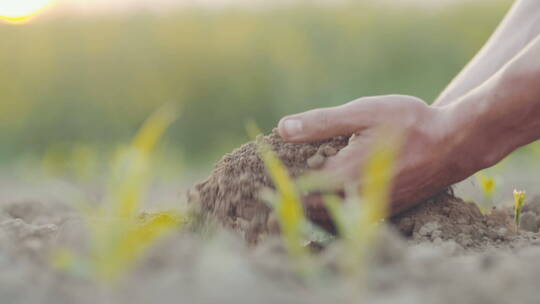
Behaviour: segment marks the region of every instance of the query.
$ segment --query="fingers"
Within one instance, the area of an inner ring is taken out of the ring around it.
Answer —
[[[364,142],[361,137],[354,137],[345,148],[344,148],[336,155],[327,159],[322,169],[326,174],[331,174],[343,182],[357,179],[360,173],[363,162],[365,157],[364,153],[366,147],[362,148]]]
[[[350,134],[354,126],[349,116],[345,110],[346,106],[311,110],[303,113],[285,117],[278,123],[278,130],[280,134],[285,140],[295,142],[305,142],[321,140],[340,135]]]
[[[321,140],[340,135],[348,135],[360,132],[373,126],[393,125],[402,126],[418,119],[418,114],[424,112],[427,106],[425,102],[415,97],[402,95],[383,95],[385,96],[364,97],[340,106],[336,107],[318,109],[284,117],[278,124],[278,131],[280,135],[284,140],[292,142],[308,142]]]
[[[361,130],[367,126],[369,112],[373,112],[368,105],[363,109],[360,105],[358,100],[341,106],[311,110],[303,113],[287,116],[282,119],[278,125],[279,135],[287,141],[296,142],[307,142],[321,140],[340,135],[348,135]]]

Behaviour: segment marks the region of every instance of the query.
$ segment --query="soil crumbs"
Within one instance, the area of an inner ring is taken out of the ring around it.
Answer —
[[[230,229],[218,229],[214,235],[208,236],[193,228],[174,233],[146,253],[144,259],[121,280],[112,284],[93,280],[75,273],[58,270],[51,266],[50,256],[56,249],[73,248],[85,252],[87,227],[66,195],[66,200],[56,191],[53,199],[29,196],[32,185],[16,197],[0,197],[0,302],[9,304],[106,303],[125,304],[130,303],[322,303],[477,303],[481,304],[538,303],[540,296],[537,285],[540,280],[540,236],[538,232],[540,212],[540,199],[529,200],[524,210],[521,230],[514,232],[511,208],[498,208],[484,215],[472,204],[444,192],[383,225],[379,239],[361,281],[332,271],[342,255],[340,247],[333,243],[319,254],[318,264],[329,271],[319,279],[307,283],[297,278],[292,260],[287,258],[279,240],[270,233],[271,211],[258,198],[258,189],[272,186],[256,153],[254,144],[250,143],[223,158],[209,178],[190,192],[190,200],[201,204],[201,209]],[[321,165],[321,159],[334,154],[347,143],[347,138],[341,137],[328,141],[306,145],[283,143],[275,133],[265,138],[272,144],[294,177]],[[257,246],[246,246],[246,240],[259,242]],[[0,182],[0,194],[5,190]]]
[[[417,242],[429,241],[438,244],[444,241],[452,240],[464,248],[481,250],[487,246],[494,246],[498,247],[511,246],[513,242],[536,237],[532,232],[538,232],[539,224],[540,206],[528,205],[524,210],[521,228],[525,233],[516,233],[512,218],[512,209],[493,209],[484,215],[474,203],[467,203],[449,193],[445,192],[396,217],[391,221],[402,234],[411,240]],[[270,233],[275,232],[275,223],[271,210],[259,195],[263,189],[274,187],[265,170],[264,164],[258,155],[256,142],[250,142],[229,154],[219,161],[208,179],[196,185],[187,197],[191,203],[200,205],[203,213],[210,215],[210,219],[218,219],[224,226],[241,233],[249,243],[254,244]],[[295,178],[324,164],[325,158],[337,154],[348,142],[348,137],[340,136],[329,140],[313,143],[288,143],[283,141],[275,129],[271,134],[264,137],[264,142],[270,145],[288,169],[291,176]]]
[[[264,236],[277,230],[275,219],[271,214],[271,210],[260,196],[262,190],[266,188],[274,188],[272,182],[266,172],[264,164],[257,151],[257,146],[256,142],[250,142],[223,157],[216,165],[213,172],[208,179],[196,185],[188,195],[188,201],[193,204],[199,204],[203,214],[207,214],[219,220],[224,226],[243,233],[246,240],[252,244],[256,243]],[[348,137],[341,136],[328,140],[315,143],[301,144],[284,142],[274,130],[271,134],[263,138],[264,142],[270,146],[287,168],[293,178],[298,177],[309,170],[319,168],[324,164],[325,158],[334,155],[348,143]],[[306,210],[310,213],[316,213],[316,210]],[[313,219],[315,214],[311,214]]]

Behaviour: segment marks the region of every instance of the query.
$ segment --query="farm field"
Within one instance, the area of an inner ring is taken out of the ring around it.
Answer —
[[[395,217],[383,219],[388,211],[389,172],[395,156],[374,153],[366,172],[377,179],[363,188],[334,193],[329,180],[303,178],[348,144],[348,135],[310,144],[285,143],[273,129],[282,116],[318,107],[334,106],[359,97],[397,92],[417,96],[430,103],[488,38],[512,1],[471,1],[437,6],[376,4],[372,2],[342,1],[315,4],[301,1],[286,5],[254,7],[183,7],[168,11],[141,11],[77,16],[51,12],[24,24],[0,23],[0,35],[6,43],[0,46],[0,271],[0,304],[106,303],[470,303],[538,303],[540,274],[540,142],[523,147],[495,166],[482,171]],[[320,220],[307,206],[321,199],[332,221]]]
[[[521,229],[517,234],[513,232],[511,209],[506,209],[506,219],[491,226],[475,205],[460,202],[457,207],[450,204],[451,212],[444,215],[445,195],[431,202],[435,211],[423,210],[406,215],[415,222],[407,238],[397,231],[409,225],[401,219],[394,224],[377,228],[377,236],[366,256],[360,255],[363,264],[341,264],[348,258],[346,246],[337,240],[330,241],[322,252],[309,256],[311,271],[306,277],[298,272],[298,263],[281,244],[279,237],[267,238],[254,248],[247,247],[243,235],[193,223],[173,227],[164,235],[148,245],[134,264],[117,270],[119,276],[115,279],[91,272],[82,260],[72,265],[66,256],[57,260],[60,248],[88,254],[89,247],[94,241],[89,236],[92,220],[73,205],[81,191],[90,197],[103,197],[97,185],[77,185],[56,179],[26,182],[4,177],[1,182],[0,227],[0,294],[10,303],[136,303],[179,301],[183,303],[245,303],[255,301],[262,303],[319,303],[338,302],[413,303],[420,301],[436,303],[505,303],[516,298],[522,303],[535,303],[538,296],[535,283],[540,275],[540,241],[538,233]],[[158,210],[183,210],[185,191],[179,191],[182,180],[171,184],[157,184],[151,187],[143,213],[150,214]],[[527,213],[538,220],[539,199],[527,199]],[[116,226],[123,223],[117,219],[102,216],[101,221],[111,220]],[[538,224],[528,222],[529,229],[538,229]],[[114,266],[98,261],[106,269]],[[109,226],[110,234],[116,229]],[[126,245],[132,249],[138,246]]]

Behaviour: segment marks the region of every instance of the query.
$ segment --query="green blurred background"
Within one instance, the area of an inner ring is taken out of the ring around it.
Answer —
[[[361,96],[394,93],[415,95],[431,102],[482,45],[510,6],[511,0],[497,1],[474,1],[431,7],[383,4],[375,2],[350,1],[320,5],[305,3],[265,7],[186,8],[162,13],[106,14],[80,17],[68,16],[46,18],[21,26],[0,24],[0,139],[0,165],[12,164],[22,159],[39,159],[50,152],[83,144],[80,155],[84,158],[89,152],[84,147],[105,151],[130,138],[146,117],[163,103],[178,102],[183,113],[168,134],[165,145],[170,156],[193,168],[207,166],[246,140],[244,126],[247,119],[255,119],[265,131],[271,130],[281,116],[315,107],[337,105]]]

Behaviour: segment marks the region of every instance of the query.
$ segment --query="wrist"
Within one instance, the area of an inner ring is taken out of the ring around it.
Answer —
[[[494,88],[483,88],[486,90],[476,90],[465,96],[454,103],[441,107],[447,127],[446,137],[449,144],[450,158],[454,166],[464,174],[468,176],[480,170],[493,166],[521,145],[523,141],[519,132],[515,132],[516,121],[508,114],[494,107],[494,98],[506,98],[495,94],[484,94],[484,92],[493,92]]]
[[[465,179],[471,175],[487,166],[488,160],[483,158],[484,154],[481,151],[481,139],[475,125],[475,121],[469,118],[463,108],[457,101],[443,106],[431,106],[436,114],[434,129],[438,130],[438,139],[440,148],[437,152],[442,154],[437,158],[440,162],[439,170],[445,173],[448,178],[448,184],[452,184]]]

